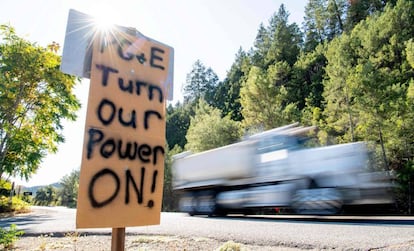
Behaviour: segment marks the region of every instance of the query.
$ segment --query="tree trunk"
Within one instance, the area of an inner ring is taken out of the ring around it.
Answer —
[[[387,172],[388,170],[388,162],[386,154],[385,149],[383,138],[381,127],[380,125],[379,127],[379,135],[380,141],[382,152],[384,164],[384,168]]]

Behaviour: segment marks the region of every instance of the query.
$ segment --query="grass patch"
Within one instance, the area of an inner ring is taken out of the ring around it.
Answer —
[[[229,241],[225,243],[218,248],[217,251],[245,251],[247,250],[242,244],[233,242],[234,241]]]
[[[141,236],[133,240],[133,243],[136,244],[141,244],[158,243],[165,243],[175,241],[179,241],[180,239],[167,236]]]

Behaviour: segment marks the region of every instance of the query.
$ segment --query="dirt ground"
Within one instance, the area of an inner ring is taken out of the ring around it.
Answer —
[[[197,251],[195,250],[213,251],[217,250],[224,251],[248,251],[293,250],[300,250],[294,248],[282,247],[260,246],[237,243],[230,241],[225,242],[207,238],[186,238],[175,236],[147,236],[127,235],[125,239],[125,250],[152,251],[162,250],[179,251]],[[22,236],[15,244],[13,250],[25,251],[44,250],[52,250],[67,251],[71,250],[82,251],[102,251],[111,250],[111,235],[81,235],[74,233],[69,233],[64,236],[58,237],[45,235],[33,237]]]

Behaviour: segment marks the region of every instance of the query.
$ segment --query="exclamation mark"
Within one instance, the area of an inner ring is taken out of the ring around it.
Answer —
[[[151,188],[151,193],[155,193],[154,192],[156,188],[156,183],[158,172],[158,170],[155,170],[153,174],[153,176]],[[149,200],[147,205],[150,209],[151,208],[154,206],[154,202],[153,200]]]
[[[156,179],[158,174],[158,170],[155,170],[153,174],[153,177],[151,189],[151,193],[154,193],[156,186]]]

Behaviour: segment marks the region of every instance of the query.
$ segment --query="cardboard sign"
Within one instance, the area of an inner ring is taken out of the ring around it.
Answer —
[[[86,121],[77,208],[76,228],[90,228],[107,227],[118,228],[132,226],[159,224],[163,189],[165,144],[165,102],[168,90],[168,84],[172,83],[171,74],[173,58],[173,48],[145,37],[137,32],[117,29],[107,33],[97,34],[93,39],[93,46],[91,66],[91,79]]]

